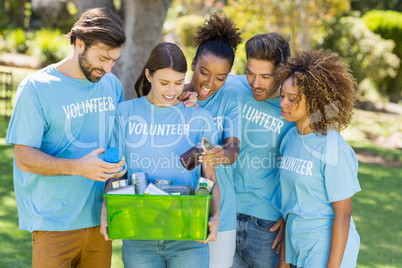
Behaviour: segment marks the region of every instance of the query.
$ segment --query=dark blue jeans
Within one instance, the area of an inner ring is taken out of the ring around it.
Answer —
[[[276,237],[278,232],[270,232],[269,230],[276,222],[258,218],[238,213],[237,216],[236,252],[235,253],[233,268],[243,268],[247,267],[258,268],[276,268],[279,260],[279,254],[275,254],[275,249],[272,249],[272,244]]]

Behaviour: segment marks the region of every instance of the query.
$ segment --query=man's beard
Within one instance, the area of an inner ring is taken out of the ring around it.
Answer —
[[[93,67],[86,57],[87,49],[85,49],[79,56],[79,64],[84,75],[90,82],[95,83],[99,81],[103,76],[99,77],[94,75],[92,75],[92,72],[97,69],[98,71],[99,69]]]

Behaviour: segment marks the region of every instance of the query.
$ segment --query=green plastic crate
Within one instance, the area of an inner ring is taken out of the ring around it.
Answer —
[[[108,230],[110,239],[152,240],[206,240],[209,215],[209,206],[212,195],[190,195],[134,195],[104,194],[107,204]]]

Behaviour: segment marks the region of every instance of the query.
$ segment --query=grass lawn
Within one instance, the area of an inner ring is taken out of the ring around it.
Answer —
[[[402,229],[400,225],[402,217],[402,211],[398,208],[402,201],[402,151],[386,149],[372,143],[368,137],[372,135],[388,135],[390,131],[401,131],[400,119],[398,115],[376,113],[356,110],[353,126],[345,131],[344,135],[354,148],[360,150],[367,150],[386,159],[400,161],[401,165],[397,167],[388,167],[375,164],[359,163],[359,179],[362,190],[353,197],[353,215],[361,240],[361,245],[358,262],[358,268],[394,268],[401,267],[402,259]],[[18,230],[18,218],[13,189],[12,171],[13,167],[13,148],[4,144],[8,122],[0,114],[0,246],[0,267],[5,268],[31,267],[31,243],[30,232]],[[121,260],[121,241],[113,241],[113,252],[112,267],[123,267]],[[28,69],[6,68],[13,71],[15,81],[19,81],[27,74],[33,71]],[[4,71],[5,67],[0,67],[0,71]]]

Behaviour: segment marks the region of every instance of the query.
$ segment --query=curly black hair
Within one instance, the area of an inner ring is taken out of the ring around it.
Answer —
[[[236,26],[234,22],[223,14],[212,13],[209,20],[205,22],[203,26],[199,26],[196,30],[196,34],[193,39],[193,43],[194,47],[198,46],[195,57],[195,62],[197,62],[198,57],[201,55],[210,53],[219,57],[220,58],[229,60],[231,67],[234,61],[235,53],[237,47],[242,41],[241,34],[239,30]]]
[[[276,74],[281,84],[288,78],[293,77],[293,85],[299,88],[299,93],[294,102],[297,106],[301,99],[303,94],[305,95],[307,114],[310,119],[310,127],[316,132],[326,135],[329,129],[335,129],[339,131],[346,128],[350,123],[353,113],[354,104],[356,97],[357,83],[350,70],[348,65],[343,62],[341,58],[334,54],[328,53],[322,50],[316,51],[308,51],[300,52],[277,70]]]

